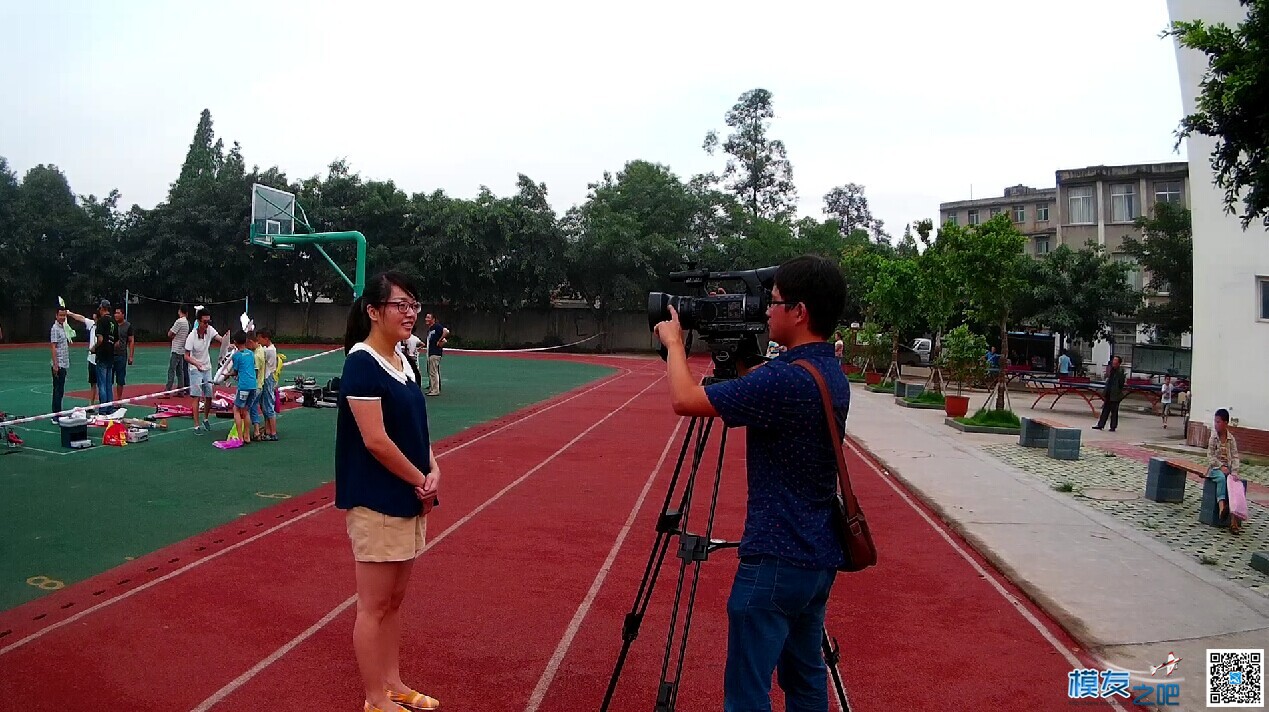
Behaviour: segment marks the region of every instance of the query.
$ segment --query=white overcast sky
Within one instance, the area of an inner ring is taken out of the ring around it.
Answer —
[[[126,203],[150,207],[162,200],[179,170],[202,108],[211,109],[218,138],[241,143],[248,165],[280,166],[292,180],[319,173],[337,157],[367,178],[390,179],[408,193],[438,190],[470,198],[485,184],[499,195],[512,192],[518,172],[544,183],[558,212],[586,199],[587,184],[637,158],[666,163],[682,178],[723,166],[700,149],[703,137],[746,90],[760,86],[773,92],[777,115],[770,134],[786,142],[804,215],[821,216],[822,194],[847,181],[864,184],[874,212],[896,236],[907,221],[936,216],[939,201],[999,195],[1006,185],[1052,186],[1056,168],[1185,159],[1172,148],[1181,110],[1174,45],[1158,36],[1169,21],[1164,0],[943,0],[803,2],[374,2],[282,2],[275,0],[189,2],[0,0],[0,152],[20,175],[39,162],[59,165],[79,195],[120,189]]]

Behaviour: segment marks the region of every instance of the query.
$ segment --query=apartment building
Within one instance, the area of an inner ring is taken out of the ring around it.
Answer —
[[[1141,234],[1133,223],[1137,218],[1151,213],[1158,202],[1170,202],[1189,207],[1189,163],[1185,162],[1157,163],[1060,169],[1055,172],[1055,187],[1038,189],[1020,185],[1006,188],[1003,196],[940,203],[940,221],[964,225],[977,224],[1003,212],[1010,214],[1019,231],[1028,236],[1027,254],[1039,258],[1061,244],[1077,250],[1090,243],[1102,246],[1112,259],[1136,264],[1134,259],[1122,252],[1125,236]],[[1071,344],[1091,363],[1106,363],[1115,352],[1130,362],[1133,344],[1148,341],[1148,336],[1134,319],[1120,319],[1112,323],[1112,339],[1092,345]],[[1146,280],[1139,268],[1130,273],[1130,284],[1140,291]]]
[[[1027,253],[1033,256],[1046,254],[1056,246],[1058,222],[1055,210],[1057,192],[1055,188],[1038,189],[1022,185],[1016,185],[1004,189],[1003,196],[958,201],[940,204],[941,222],[963,225],[975,225],[990,219],[1001,213],[1008,213],[1019,230],[1028,236]]]

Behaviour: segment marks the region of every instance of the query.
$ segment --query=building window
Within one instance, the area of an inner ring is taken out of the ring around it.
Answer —
[[[1133,347],[1137,341],[1137,322],[1130,320],[1114,320],[1112,324],[1113,354],[1120,356],[1123,361],[1131,362]]]
[[[1131,288],[1138,292],[1143,291],[1143,273],[1134,256],[1123,254],[1116,254],[1112,256],[1115,262],[1128,264],[1130,269],[1128,276],[1128,283]]]
[[[1025,206],[1019,205],[1014,205],[1012,211],[1012,218],[1014,223],[1021,223],[1025,221]]]
[[[968,213],[967,225],[979,225],[979,214],[977,210],[969,210]]]
[[[990,213],[991,217],[995,217],[1001,213],[1003,209],[998,207],[994,207],[990,209]]]
[[[1094,203],[1093,186],[1077,186],[1070,189],[1068,198],[1069,214],[1069,224],[1094,224]]]
[[[948,213],[945,219],[945,223],[953,225],[958,225],[957,213]]]
[[[1036,222],[1047,222],[1049,219],[1049,206],[1046,204],[1038,204],[1036,207]]]
[[[1156,203],[1161,203],[1165,202],[1182,204],[1182,183],[1178,181],[1155,182],[1155,197]]]
[[[1048,236],[1038,236],[1035,243],[1035,255],[1044,255],[1050,253],[1050,242]]]
[[[1111,195],[1112,201],[1112,222],[1129,222],[1134,220],[1139,216],[1136,207],[1135,184],[1114,184]]]
[[[1269,277],[1258,277],[1259,304],[1259,320],[1264,321],[1269,321]]]

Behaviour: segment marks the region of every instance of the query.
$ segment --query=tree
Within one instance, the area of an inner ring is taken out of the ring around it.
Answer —
[[[18,234],[17,224],[19,185],[16,174],[10,169],[7,159],[0,157],[0,253],[6,257],[0,261],[0,314],[4,313],[19,300],[19,292],[24,264],[24,252],[28,249],[26,243],[29,237]]]
[[[878,260],[878,269],[873,279],[868,294],[868,302],[871,308],[870,316],[882,325],[891,334],[891,370],[898,374],[899,350],[901,334],[917,327],[921,320],[920,304],[917,299],[920,287],[920,276],[917,261],[908,257]]]
[[[1141,305],[1137,313],[1138,320],[1147,325],[1160,338],[1176,338],[1193,330],[1193,246],[1190,210],[1173,203],[1158,203],[1152,216],[1137,218],[1136,225],[1144,232],[1144,238],[1126,237],[1122,248],[1125,253],[1133,256],[1149,276],[1147,286],[1150,296],[1167,293],[1167,300],[1147,302]]]
[[[212,117],[209,109],[205,109],[201,112],[199,121],[177,181],[171,186],[170,193],[174,193],[191,182],[203,179],[215,177],[224,160],[223,143],[215,138]]]
[[[888,244],[891,240],[884,230],[884,222],[874,217],[870,209],[864,186],[853,182],[834,188],[824,195],[824,213],[838,222],[843,236],[852,236],[859,230],[867,237],[871,237],[875,242]]]
[[[631,161],[616,177],[606,173],[601,181],[592,185],[587,201],[566,214],[563,228],[568,240],[566,265],[569,285],[584,297],[594,311],[601,330],[606,332],[609,318],[613,310],[623,307],[639,307],[646,303],[646,293],[658,286],[667,286],[665,278],[668,273],[682,267],[681,243],[691,228],[691,212],[666,207],[676,201],[676,192],[688,195],[685,186],[666,167],[642,161]],[[605,336],[600,348],[608,348]]]
[[[1014,225],[1008,215],[1002,213],[982,223],[948,235],[955,238],[948,246],[954,265],[954,276],[965,288],[971,314],[983,324],[999,326],[1002,354],[1008,354],[1008,323],[1011,312],[1025,284],[1024,276],[1026,268],[1024,251],[1026,238]],[[999,372],[996,387],[997,399],[996,410],[1005,410],[1004,369]]]
[[[1244,230],[1257,218],[1269,228],[1269,40],[1269,0],[1240,0],[1249,9],[1246,18],[1235,29],[1219,23],[1209,25],[1200,20],[1174,22],[1165,34],[1175,37],[1182,46],[1203,52],[1209,59],[1209,67],[1196,102],[1196,112],[1183,119],[1177,133],[1179,142],[1197,132],[1218,139],[1210,158],[1216,185],[1225,190],[1226,211],[1235,215],[1239,194],[1243,195],[1244,210],[1241,220]]]
[[[782,141],[768,138],[768,134],[774,113],[771,91],[763,89],[753,89],[742,95],[725,117],[725,123],[734,130],[720,146],[729,157],[722,177],[728,180],[727,188],[734,193],[752,217],[781,221],[787,220],[796,209],[796,192],[792,178],[792,168]],[[718,133],[711,130],[706,136],[703,147],[711,156],[719,146]]]
[[[928,381],[936,392],[941,390],[943,379],[939,364],[943,333],[950,327],[954,317],[964,313],[968,306],[963,287],[956,272],[956,255],[949,251],[949,244],[959,244],[965,239],[963,232],[966,228],[949,223],[940,228],[936,237],[931,241],[932,221],[926,220],[917,223],[917,234],[926,247],[917,260],[919,268],[918,280],[917,305],[926,327],[934,336],[934,349],[931,355],[932,370]]]
[[[863,185],[849,183],[833,188],[823,196],[825,214],[839,223],[843,235],[848,235],[857,229],[868,230],[874,222],[874,218],[870,211]]]
[[[1032,325],[1050,329],[1060,335],[1060,343],[1065,344],[1066,338],[1075,338],[1088,343],[1110,336],[1114,317],[1135,314],[1141,303],[1141,295],[1132,289],[1128,281],[1129,264],[1112,261],[1100,246],[1092,243],[1079,250],[1072,250],[1068,245],[1062,245],[1039,259],[1027,261],[1024,277],[1026,284],[1014,309],[1015,317]]]

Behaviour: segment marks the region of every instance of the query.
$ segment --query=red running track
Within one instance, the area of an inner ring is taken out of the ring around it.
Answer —
[[[628,371],[437,445],[444,474],[444,505],[430,516],[428,549],[417,563],[404,610],[403,672],[408,681],[440,699],[447,710],[598,710],[620,643],[620,628],[642,575],[686,424],[669,412],[660,362],[626,362]],[[0,694],[0,710],[60,710],[80,704],[108,710],[360,709],[362,696],[350,642],[354,611],[352,568],[342,518],[324,488],[0,615]],[[866,508],[881,554],[879,567],[838,578],[827,624],[843,646],[843,668],[853,710],[1065,709],[1067,672],[1084,657],[1073,641],[851,445],[847,451],[856,490]],[[703,564],[679,700],[680,710],[719,709],[726,634],[725,601],[736,560],[729,550]],[[678,561],[671,551],[611,709],[650,710],[654,703]],[[743,431],[730,436],[714,536],[738,538],[744,513]],[[691,529],[702,526],[719,431],[717,427],[697,483]]]

